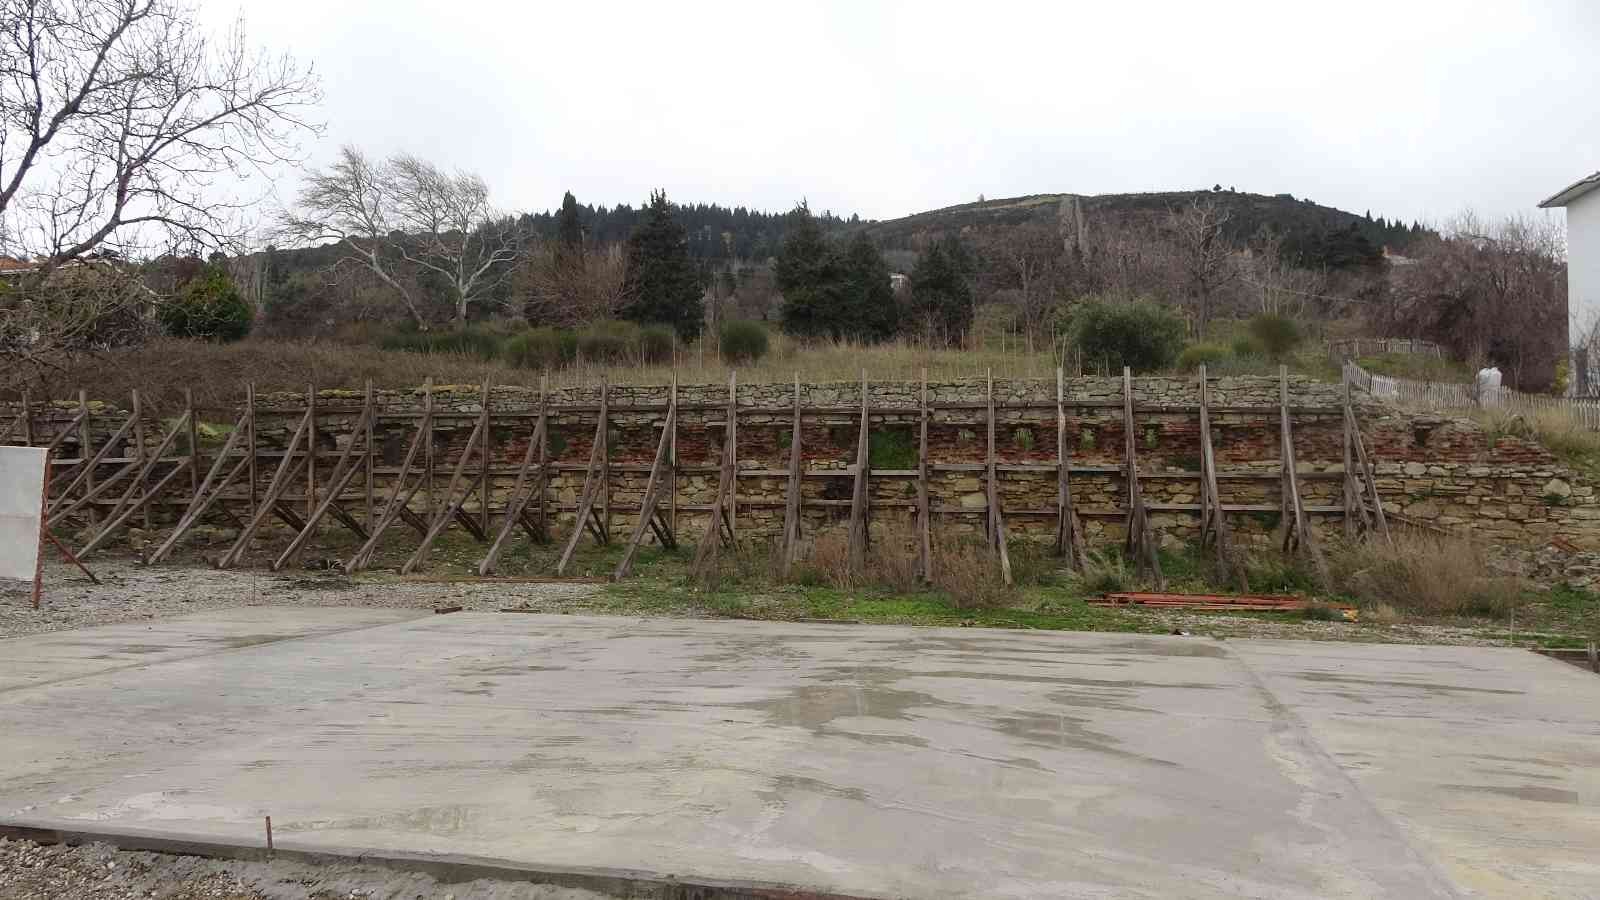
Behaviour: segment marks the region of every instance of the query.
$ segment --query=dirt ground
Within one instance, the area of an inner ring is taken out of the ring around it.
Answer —
[[[475,881],[461,884],[440,884],[428,876],[395,872],[368,866],[311,866],[279,860],[268,862],[217,861],[194,857],[118,851],[102,844],[82,847],[48,846],[0,838],[0,900],[203,900],[415,900],[441,898],[457,900],[607,900],[607,895],[582,890],[506,882]]]

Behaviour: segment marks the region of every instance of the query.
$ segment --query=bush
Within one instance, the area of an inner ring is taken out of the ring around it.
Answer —
[[[664,325],[644,325],[639,332],[639,354],[641,361],[647,364],[670,364],[673,360],[673,356],[676,344],[675,333],[671,327]]]
[[[498,358],[503,337],[484,325],[468,325],[460,328],[435,331],[420,331],[404,330],[389,334],[380,340],[381,349],[431,354],[459,354],[473,356],[486,360]]]
[[[1249,323],[1249,333],[1257,345],[1273,360],[1281,361],[1296,349],[1304,339],[1300,326],[1293,319],[1281,315],[1264,313],[1256,316]]]
[[[576,331],[576,346],[579,357],[586,363],[609,363],[629,361],[636,356],[640,340],[640,329],[637,324],[626,321],[601,321],[587,326]]]
[[[1239,335],[1232,340],[1230,347],[1232,354],[1237,357],[1244,358],[1260,356],[1263,352],[1260,344],[1248,335]]]
[[[1152,371],[1170,368],[1183,346],[1184,324],[1175,314],[1152,303],[1114,304],[1097,301],[1081,305],[1072,318],[1072,331],[1087,366],[1116,374],[1125,366],[1137,371]]]
[[[156,314],[164,332],[173,337],[206,339],[226,342],[240,340],[250,332],[254,317],[253,310],[221,265],[208,265],[198,276],[186,283],[177,296],[160,306]]]
[[[741,364],[750,363],[760,359],[769,351],[769,339],[766,330],[758,323],[752,321],[734,320],[725,323],[720,330],[719,343],[720,353],[729,364]]]
[[[569,330],[560,330],[549,327],[541,327],[526,331],[508,338],[501,347],[501,355],[505,362],[518,367],[539,370],[553,369],[569,363],[576,354],[576,336]]]
[[[1395,532],[1392,543],[1381,540],[1366,541],[1341,548],[1332,556],[1333,581],[1347,591],[1362,607],[1386,605],[1402,611],[1435,615],[1477,615],[1501,617],[1524,601],[1528,587],[1522,580],[1494,571],[1490,566],[1482,549],[1461,538],[1417,533]]]
[[[1214,343],[1203,343],[1188,346],[1179,356],[1176,365],[1177,369],[1184,372],[1196,370],[1202,363],[1209,366],[1227,360],[1231,355],[1229,348]]]

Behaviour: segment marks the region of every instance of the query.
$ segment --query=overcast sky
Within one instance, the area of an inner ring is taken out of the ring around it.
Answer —
[[[673,199],[782,210],[807,197],[813,209],[889,218],[987,197],[1059,192],[1100,193],[1230,186],[1259,193],[1287,193],[1358,212],[1437,221],[1467,207],[1492,214],[1533,211],[1538,201],[1600,167],[1600,4],[1590,0],[1262,2],[906,3],[530,2],[360,0],[206,0],[204,14],[220,25],[242,13],[253,42],[313,62],[323,78],[325,134],[307,148],[315,164],[348,142],[379,156],[402,150],[483,175],[506,210],[550,209],[569,188],[583,203],[640,203],[658,186]]]

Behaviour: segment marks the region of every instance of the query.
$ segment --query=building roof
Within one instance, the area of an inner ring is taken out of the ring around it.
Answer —
[[[1600,188],[1600,171],[1578,181],[1540,203],[1540,208],[1564,207],[1593,190]]]

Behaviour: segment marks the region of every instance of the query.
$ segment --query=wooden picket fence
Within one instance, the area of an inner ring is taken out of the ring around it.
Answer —
[[[1584,428],[1600,431],[1600,399],[1558,397],[1519,392],[1506,387],[1480,388],[1477,384],[1443,383],[1377,375],[1348,360],[1343,364],[1343,379],[1347,383],[1365,390],[1375,398],[1392,401],[1404,406],[1433,411],[1500,409],[1520,414],[1553,413],[1567,416]]]
[[[1419,355],[1442,359],[1445,355],[1441,346],[1435,342],[1413,339],[1381,338],[1355,338],[1351,339],[1331,340],[1326,342],[1328,356],[1331,361],[1341,363],[1368,356],[1392,354]]]

